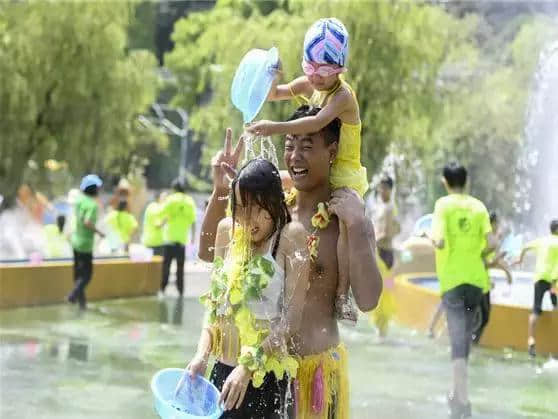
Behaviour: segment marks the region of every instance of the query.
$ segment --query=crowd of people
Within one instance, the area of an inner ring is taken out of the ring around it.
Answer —
[[[95,247],[95,235],[107,240],[111,253],[127,252],[139,225],[134,215],[129,211],[127,199],[118,199],[116,208],[108,211],[103,220],[104,231],[98,227],[99,202],[97,198],[103,183],[98,175],[90,174],[82,179],[72,213],[72,225],[69,235],[65,229],[65,215],[59,215],[56,219],[56,224],[47,224],[44,228],[47,246],[47,257],[67,257],[68,250],[72,252],[74,264],[74,287],[67,297],[69,303],[78,303],[81,309],[86,309],[86,299],[85,290],[92,277],[93,271],[93,255]],[[141,241],[143,246],[151,250],[153,254],[163,256],[163,266],[160,293],[163,294],[169,281],[171,262],[176,261],[176,286],[181,297],[184,287],[184,266],[187,243],[192,244],[195,237],[196,204],[192,197],[184,193],[183,183],[179,180],[174,180],[171,193],[161,192],[158,199],[148,205],[144,212]]]
[[[209,376],[220,391],[226,418],[276,418],[283,417],[344,419],[349,417],[349,381],[347,373],[347,351],[339,336],[338,321],[355,324],[358,311],[373,312],[373,320],[383,336],[394,310],[392,269],[396,261],[393,240],[400,230],[392,195],[393,179],[387,176],[380,181],[377,192],[379,197],[373,220],[366,215],[363,197],[368,188],[367,173],[360,161],[361,129],[358,103],[355,92],[341,75],[347,70],[349,33],[339,20],[332,18],[316,21],[304,36],[303,75],[284,85],[275,79],[267,100],[296,100],[300,105],[286,122],[258,121],[245,128],[254,136],[282,135],[285,174],[263,157],[241,163],[244,143],[242,136],[233,147],[231,129],[226,131],[224,148],[212,159],[213,190],[207,204],[200,233],[199,258],[213,264],[210,289],[201,299],[208,312],[196,352],[187,367],[191,375],[205,374],[211,354],[216,359]],[[501,249],[497,215],[489,213],[482,202],[466,193],[467,171],[463,165],[448,163],[441,174],[447,194],[435,203],[432,231],[428,236],[435,248],[436,268],[442,302],[439,312],[446,315],[451,348],[453,380],[448,400],[450,418],[467,418],[473,415],[468,390],[467,368],[472,342],[478,340],[489,317],[491,283],[488,268],[500,268],[512,280]],[[184,259],[186,243],[195,237],[196,205],[179,180],[173,183],[170,195],[162,194],[145,209],[141,242],[164,258],[161,292],[166,290],[172,260],[177,262],[176,286],[180,295],[184,292]],[[75,285],[67,300],[86,308],[85,288],[91,279],[94,235],[105,236],[96,226],[98,207],[95,197],[103,183],[97,175],[87,175],[80,184],[81,193],[75,205],[75,227],[72,237]],[[526,252],[536,250],[538,254],[533,312],[529,324],[529,351],[535,355],[535,328],[544,294],[550,292],[556,306],[556,295],[552,293],[558,276],[558,219],[550,224],[551,235],[527,244],[517,263],[521,263]],[[123,201],[105,219],[117,243],[128,246],[139,225]],[[474,314],[482,311],[485,322],[474,330]],[[277,57],[269,68],[279,75],[281,64]],[[60,218],[56,231],[50,228],[53,239],[64,229]],[[286,178],[294,188],[284,192]]]

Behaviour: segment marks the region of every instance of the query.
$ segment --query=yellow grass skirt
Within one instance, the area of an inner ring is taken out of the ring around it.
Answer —
[[[386,335],[389,323],[396,313],[397,308],[394,293],[393,295],[394,279],[390,269],[389,270],[381,258],[377,254],[376,258],[378,267],[382,277],[384,286],[378,305],[369,315],[370,322],[374,324],[378,329],[382,337]]]
[[[299,367],[295,387],[295,402],[297,414],[296,419],[327,419],[331,417],[338,419],[348,419],[350,414],[348,370],[346,349],[342,343],[336,347],[319,354],[307,356],[299,359]],[[318,383],[315,381],[320,381],[322,390],[320,395],[316,390]],[[333,415],[328,414],[333,409]]]

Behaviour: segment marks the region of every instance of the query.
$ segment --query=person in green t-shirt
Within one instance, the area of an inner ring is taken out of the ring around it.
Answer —
[[[152,249],[154,254],[161,256],[163,255],[164,244],[163,227],[161,224],[162,219],[161,215],[164,199],[167,196],[162,191],[159,195],[157,200],[150,203],[145,209],[143,222],[142,243],[145,246]]]
[[[176,276],[176,284],[179,294],[183,296],[184,280],[185,245],[189,234],[190,236],[190,243],[193,243],[195,235],[196,206],[194,201],[189,195],[185,194],[183,185],[180,180],[175,180],[172,185],[173,193],[167,197],[162,205],[161,214],[161,220],[159,225],[163,226],[164,248],[164,256],[161,289],[163,294],[168,282],[170,271],[170,266],[173,260],[176,260],[177,265]]]
[[[535,281],[534,288],[534,301],[532,313],[530,314],[528,326],[528,348],[531,358],[536,356],[535,338],[536,324],[538,319],[542,313],[542,301],[547,290],[550,294],[552,304],[556,310],[558,306],[557,295],[551,291],[555,287],[558,280],[558,219],[551,220],[550,227],[551,235],[534,240],[526,244],[523,248],[520,257],[515,263],[517,266],[521,264],[527,252],[532,250],[536,251],[537,257],[534,277]]]
[[[124,199],[119,201],[117,209],[111,212],[105,217],[105,221],[111,230],[112,234],[115,236],[118,243],[117,247],[120,248],[123,246],[125,251],[127,251],[132,237],[138,227],[138,223],[135,217],[131,213],[127,211],[128,204],[126,200]]]
[[[73,303],[78,302],[81,310],[86,308],[86,303],[85,288],[91,279],[93,270],[92,261],[95,232],[104,238],[104,234],[98,230],[95,225],[97,220],[98,206],[96,199],[99,190],[102,185],[102,181],[97,175],[89,174],[82,179],[80,186],[82,193],[77,199],[74,212],[76,225],[72,237],[72,245],[74,253],[74,280],[75,286],[67,298],[68,302]]]
[[[442,181],[447,191],[448,195],[437,200],[433,214],[432,242],[435,247],[436,259],[436,268],[443,304],[446,314],[451,346],[451,354],[453,366],[453,392],[447,397],[452,418],[471,417],[471,406],[468,396],[467,373],[467,366],[472,340],[474,313],[478,310],[482,300],[484,290],[488,288],[488,277],[483,257],[492,250],[487,248],[488,238],[491,228],[488,211],[481,201],[465,193],[467,174],[465,167],[456,163],[450,163],[444,167]]]

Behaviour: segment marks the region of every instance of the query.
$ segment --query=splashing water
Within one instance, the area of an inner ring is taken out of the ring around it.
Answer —
[[[245,162],[258,158],[262,158],[267,160],[274,164],[274,166],[278,168],[278,160],[275,147],[270,137],[255,136],[246,132],[243,134],[245,151]]]
[[[554,218],[558,218],[558,196],[555,192],[558,181],[558,117],[558,40],[542,51],[534,80],[534,88],[528,105],[527,122],[525,130],[526,140],[525,152],[520,164],[520,171],[527,174],[527,179],[523,176],[517,178],[518,190],[518,198],[515,203],[515,210],[522,215],[522,220],[528,227],[538,234],[547,234],[549,221]]]

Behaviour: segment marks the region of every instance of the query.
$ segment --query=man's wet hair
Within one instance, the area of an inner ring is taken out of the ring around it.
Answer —
[[[380,184],[389,187],[389,189],[393,189],[393,187],[394,183],[392,178],[390,176],[386,175],[387,176],[382,177],[380,181]]]
[[[450,162],[444,166],[443,171],[443,176],[446,180],[449,187],[452,188],[464,188],[467,180],[467,172],[466,168],[462,165],[456,162]]]
[[[326,145],[329,145],[334,143],[338,143],[340,138],[341,122],[339,118],[334,118],[329,124],[322,128],[319,132],[323,133]],[[298,108],[295,111],[288,120],[291,121],[306,117],[313,116],[317,115],[322,108],[307,105],[303,105]]]
[[[550,226],[550,230],[552,234],[558,234],[558,219],[555,219],[551,221]]]
[[[184,186],[183,182],[179,179],[175,179],[172,183],[171,186],[174,191],[179,192],[184,192]]]

